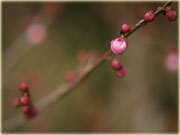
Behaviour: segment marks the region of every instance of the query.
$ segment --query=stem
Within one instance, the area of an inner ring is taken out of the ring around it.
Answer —
[[[43,98],[35,104],[35,108],[36,107],[38,112],[42,111],[60,99],[61,99],[64,97],[76,87],[84,80],[88,77],[88,75],[92,72],[106,60],[112,52],[110,48],[109,50],[102,55],[95,63],[87,64],[84,68],[84,74],[82,75],[77,76],[77,77],[74,81],[69,83],[65,83],[61,85],[51,93]],[[4,121],[3,128],[3,132],[8,132],[14,130],[19,127],[23,126],[28,120],[27,121],[21,113],[20,115],[16,116],[5,122]],[[126,38],[128,37],[138,29],[143,26],[147,24],[149,24],[143,20],[145,19],[141,19],[131,30],[130,32],[125,35],[125,39]],[[161,7],[157,8],[158,9],[154,12],[155,16],[157,16],[161,13],[163,13],[165,8],[173,3],[174,2],[170,1],[166,3]]]

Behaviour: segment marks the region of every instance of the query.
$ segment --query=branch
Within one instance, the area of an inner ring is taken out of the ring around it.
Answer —
[[[88,77],[88,75],[92,72],[106,60],[112,52],[110,48],[109,50],[102,55],[98,60],[92,62],[92,61],[85,65],[84,70],[83,68],[84,74],[82,75],[78,75],[76,78],[73,82],[65,83],[61,85],[51,93],[48,95],[44,97],[38,102],[34,105],[37,109],[38,113],[42,111],[57,101],[63,98],[64,97],[80,84],[84,79]],[[26,120],[22,114],[19,115],[6,121],[3,125],[3,132],[8,132],[14,130],[19,127],[23,126],[28,120]],[[134,26],[130,32],[125,35],[126,39],[128,37],[138,29],[143,26],[147,24],[149,24],[143,20],[145,19],[142,19]],[[161,7],[157,8],[158,9],[154,12],[155,16],[157,16],[161,13],[163,13],[165,8],[173,3],[173,2],[170,1],[166,3]]]

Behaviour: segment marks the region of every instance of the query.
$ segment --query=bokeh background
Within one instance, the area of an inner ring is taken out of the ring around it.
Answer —
[[[128,51],[118,58],[128,70],[127,76],[123,78],[117,78],[108,61],[99,67],[74,91],[67,96],[62,100],[57,102],[41,113],[35,118],[13,132],[26,133],[101,133],[176,133],[178,130],[178,78],[178,57],[177,53],[178,43],[178,21],[169,23],[164,16],[160,15],[151,23],[141,28],[129,37],[127,40],[129,44]],[[154,10],[159,6],[165,4],[161,2],[76,2],[56,2],[52,3],[46,2],[2,2],[2,40],[2,74],[3,72],[2,81],[2,112],[2,123],[22,112],[12,106],[12,100],[20,95],[18,88],[21,82],[26,82],[30,89],[32,98],[34,103],[50,93],[63,82],[66,71],[76,69],[78,62],[76,55],[81,49],[90,52],[97,50],[102,53],[109,49],[111,40],[119,36],[120,27],[124,23],[135,25],[144,15],[148,10]],[[178,10],[177,3],[173,3],[174,9]]]

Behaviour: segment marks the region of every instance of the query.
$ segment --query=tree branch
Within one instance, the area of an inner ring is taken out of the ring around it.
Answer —
[[[65,83],[61,85],[51,93],[43,98],[35,104],[35,106],[37,109],[38,113],[39,113],[57,101],[63,98],[64,97],[80,84],[84,79],[88,77],[88,75],[92,72],[106,60],[112,52],[110,48],[109,50],[102,55],[97,61],[93,62],[91,62],[84,67],[84,74],[82,75],[79,74],[73,82]],[[3,128],[3,132],[9,132],[14,130],[19,127],[23,126],[28,120],[27,121],[21,113],[20,115],[16,116],[5,122],[4,121]],[[132,28],[130,32],[125,35],[125,39],[126,38],[128,37],[138,29],[143,26],[147,24],[149,24],[143,20],[145,19],[142,19]],[[174,2],[170,1],[166,3],[161,7],[157,8],[158,9],[154,12],[155,16],[157,16],[164,11],[165,8],[173,3]]]

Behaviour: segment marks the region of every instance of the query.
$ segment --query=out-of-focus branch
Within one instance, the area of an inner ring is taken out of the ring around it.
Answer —
[[[102,55],[98,60],[88,63],[83,69],[83,74],[79,74],[74,81],[67,83],[65,83],[61,85],[51,93],[48,95],[44,97],[38,102],[34,105],[37,109],[38,113],[39,113],[57,101],[63,98],[64,97],[75,88],[92,72],[106,60],[112,52],[110,48],[109,50]],[[24,123],[28,121],[29,120],[26,120],[22,114],[19,115],[11,119],[6,121],[7,122],[3,123],[3,132],[8,132],[14,130],[19,127],[23,125]],[[136,31],[139,28],[147,24],[149,24],[143,20],[145,19],[142,19],[134,26],[130,32],[125,35],[126,38]],[[156,8],[158,9],[154,12],[155,16],[157,16],[164,11],[165,7],[166,7],[172,4],[171,0],[170,2],[165,3],[162,7]]]

